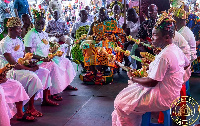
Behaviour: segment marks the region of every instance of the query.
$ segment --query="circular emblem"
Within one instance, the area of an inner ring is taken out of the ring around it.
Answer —
[[[195,99],[191,97],[187,96],[182,96],[174,100],[172,104],[171,103],[170,113],[172,120],[177,124],[182,126],[186,126],[191,125],[195,123],[199,117],[200,111],[200,107]]]

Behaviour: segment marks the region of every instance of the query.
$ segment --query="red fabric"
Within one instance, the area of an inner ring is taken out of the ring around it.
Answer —
[[[66,42],[57,42],[61,45],[65,43]]]
[[[38,5],[39,9],[41,9],[41,5]]]
[[[10,3],[10,1],[8,0],[4,0],[5,3]]]

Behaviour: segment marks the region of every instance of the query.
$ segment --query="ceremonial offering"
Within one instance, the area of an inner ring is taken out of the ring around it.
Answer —
[[[6,72],[10,70],[16,66],[14,65],[6,64],[6,66],[0,69],[0,76],[6,76]]]
[[[144,66],[143,65],[141,69],[137,70],[133,69],[129,67],[125,66],[122,64],[118,62],[116,62],[120,67],[128,72],[131,72],[134,77],[147,77],[148,75],[146,69],[147,71],[147,67]]]
[[[28,53],[25,54],[24,58],[19,58],[18,60],[18,64],[27,66],[30,65],[31,59],[33,58],[33,54],[28,52]]]
[[[129,50],[125,50],[127,51],[121,49],[121,47],[116,47],[115,50],[115,52],[120,52],[124,53],[125,56],[129,56],[130,55],[130,51]]]
[[[153,61],[155,60],[155,56],[147,52],[140,52],[140,55],[148,61],[152,62]]]

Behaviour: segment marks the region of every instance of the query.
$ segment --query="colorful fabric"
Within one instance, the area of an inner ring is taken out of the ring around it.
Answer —
[[[137,126],[141,125],[141,123],[142,115],[147,112],[159,111],[163,111],[167,110],[171,107],[171,103],[180,96],[180,91],[182,87],[183,81],[184,67],[187,66],[189,61],[186,61],[183,53],[180,49],[180,48],[173,44],[171,44],[166,47],[156,56],[154,61],[149,65],[148,77],[159,82],[158,83],[155,87],[146,87],[141,85],[137,83],[135,83],[130,80],[128,81],[129,85],[118,94],[114,102],[114,108],[115,108],[112,114],[112,121],[113,125],[117,126],[128,125],[133,126]]]

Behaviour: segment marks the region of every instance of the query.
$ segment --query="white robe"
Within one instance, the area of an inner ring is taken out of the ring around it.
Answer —
[[[183,52],[190,62],[192,58],[191,55],[192,57],[192,53],[189,43],[189,41],[185,39],[188,37],[184,38],[185,37],[180,34],[183,32],[181,31],[180,31],[181,33],[180,33],[176,31],[175,34],[175,36],[173,40],[174,44],[178,46]],[[183,79],[184,79],[184,83],[189,80],[189,79],[191,75],[191,71],[189,66],[188,68],[185,72]]]
[[[41,67],[48,69],[50,72],[50,74],[52,85],[50,88],[50,93],[52,94],[56,94],[62,92],[73,80],[76,75],[75,71],[71,62],[71,61],[64,57],[64,55],[61,57],[57,57],[57,56],[53,58],[53,62],[44,62],[40,64],[40,68]],[[46,45],[40,40],[44,39],[49,40],[46,32],[37,33],[35,30],[36,29],[33,29],[27,33],[24,39],[25,41],[24,43],[26,47],[31,47],[32,49],[32,53],[43,57],[47,57],[49,53],[49,48],[50,48],[49,44]]]
[[[171,44],[164,48],[157,56],[156,56],[154,61],[150,64],[148,73],[148,77],[159,82],[158,83],[155,87],[145,87],[137,83],[135,83],[129,80],[129,84],[127,88],[123,89],[117,96],[114,102],[114,107],[115,109],[112,114],[112,125],[115,126],[140,126],[141,124],[142,115],[147,112],[164,111],[169,109],[173,101],[180,96],[180,92],[183,82],[184,66],[188,65],[189,62],[183,53],[176,45],[172,44]]]
[[[26,104],[28,102],[29,98],[28,94],[26,92],[21,83],[15,80],[9,79],[4,83],[1,83],[0,86],[0,112],[0,126],[9,126],[10,121],[10,117],[11,118],[15,115],[17,111],[16,110],[15,103],[21,101],[23,101],[23,104]]]
[[[186,26],[183,27],[178,31],[185,39],[188,43],[190,47],[191,57],[190,63],[192,63],[197,57],[196,52],[197,54],[196,47],[196,42],[193,32]],[[188,69],[186,71],[184,78],[184,82],[188,81],[191,75],[191,70],[189,66]]]
[[[13,69],[7,72],[7,78],[11,78],[15,80],[17,80],[22,84],[29,96],[30,97],[31,97],[35,94],[38,94],[35,98],[35,99],[39,98],[43,98],[42,97],[41,93],[40,95],[38,93],[45,89],[49,88],[52,84],[51,83],[51,79],[49,75],[51,73],[46,69],[42,68],[38,68],[40,69],[34,72],[27,70],[15,70]],[[18,59],[23,57],[24,55],[25,46],[21,40],[17,38],[16,39],[12,39],[8,36],[6,36],[0,43],[0,68],[4,67],[7,63],[8,63],[3,54],[6,53],[10,53],[13,57],[16,62],[17,62]],[[16,52],[14,49],[18,44],[20,47]]]
[[[6,103],[4,91],[2,87],[0,85],[0,109],[1,107],[0,112],[0,126],[10,126],[10,119],[8,114],[7,103]]]

